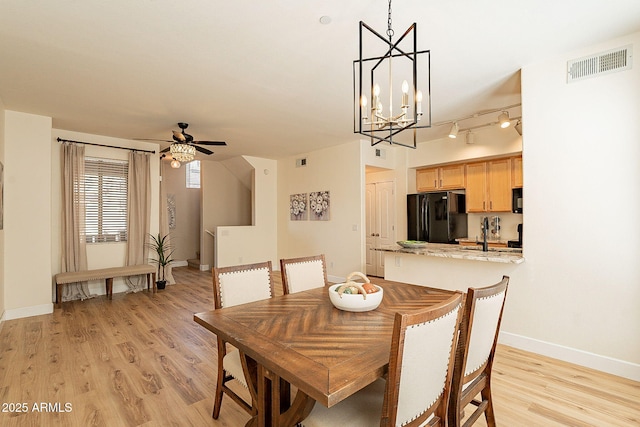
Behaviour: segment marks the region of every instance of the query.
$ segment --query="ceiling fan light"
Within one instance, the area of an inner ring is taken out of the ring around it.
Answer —
[[[509,114],[507,111],[503,111],[498,117],[498,121],[501,128],[506,128],[510,126],[510,121]]]
[[[172,155],[173,159],[183,163],[189,162],[195,159],[196,150],[194,146],[189,144],[185,144],[173,143],[170,147],[170,151]]]
[[[181,164],[178,160],[174,159],[173,159],[170,164],[172,168],[176,168],[174,169],[180,168]]]
[[[451,127],[449,132],[448,137],[453,139],[457,138],[458,131],[458,129],[459,131],[457,122],[454,122]]]

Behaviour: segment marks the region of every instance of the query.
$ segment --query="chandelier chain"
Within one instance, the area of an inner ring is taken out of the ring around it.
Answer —
[[[388,35],[390,42],[394,34],[394,32],[392,28],[392,18],[391,16],[392,12],[391,5],[392,1],[390,0],[389,0],[388,15],[388,22],[387,37]]]

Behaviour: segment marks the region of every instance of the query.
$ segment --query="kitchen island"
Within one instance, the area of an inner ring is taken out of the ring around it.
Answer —
[[[384,254],[384,279],[450,290],[458,290],[466,292],[468,287],[483,287],[499,282],[504,274],[513,278],[512,283],[517,283],[520,270],[528,268],[524,260],[522,249],[514,248],[489,248],[488,252],[483,252],[481,246],[464,246],[452,244],[443,244],[429,243],[423,248],[404,248],[395,245],[376,249]]]
[[[489,248],[489,251],[483,252],[481,246],[466,246],[451,244],[428,243],[424,248],[406,248],[397,246],[386,248],[377,248],[374,250],[395,253],[410,254],[435,257],[459,259],[494,262],[519,264],[523,262],[522,249],[514,248]]]

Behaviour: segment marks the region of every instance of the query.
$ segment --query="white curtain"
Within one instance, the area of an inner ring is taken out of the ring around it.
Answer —
[[[126,265],[136,265],[148,263],[148,247],[150,228],[151,196],[150,163],[150,154],[132,151],[129,155],[128,178],[128,215],[127,222],[128,226],[126,252]],[[146,284],[146,275],[127,278],[126,282],[131,292],[136,292],[143,289]]]
[[[62,272],[82,271],[87,269],[85,221],[85,190],[84,183],[85,163],[85,146],[64,142],[61,147],[62,151],[62,211]],[[87,282],[79,282],[65,286],[62,297],[62,301],[91,298]]]

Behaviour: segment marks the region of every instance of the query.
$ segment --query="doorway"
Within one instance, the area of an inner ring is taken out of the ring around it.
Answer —
[[[394,201],[395,185],[395,181],[380,181],[366,184],[365,195],[365,206],[366,260],[366,274],[370,276],[384,277],[384,252],[375,250],[375,249],[389,246],[395,244],[395,205]]]

